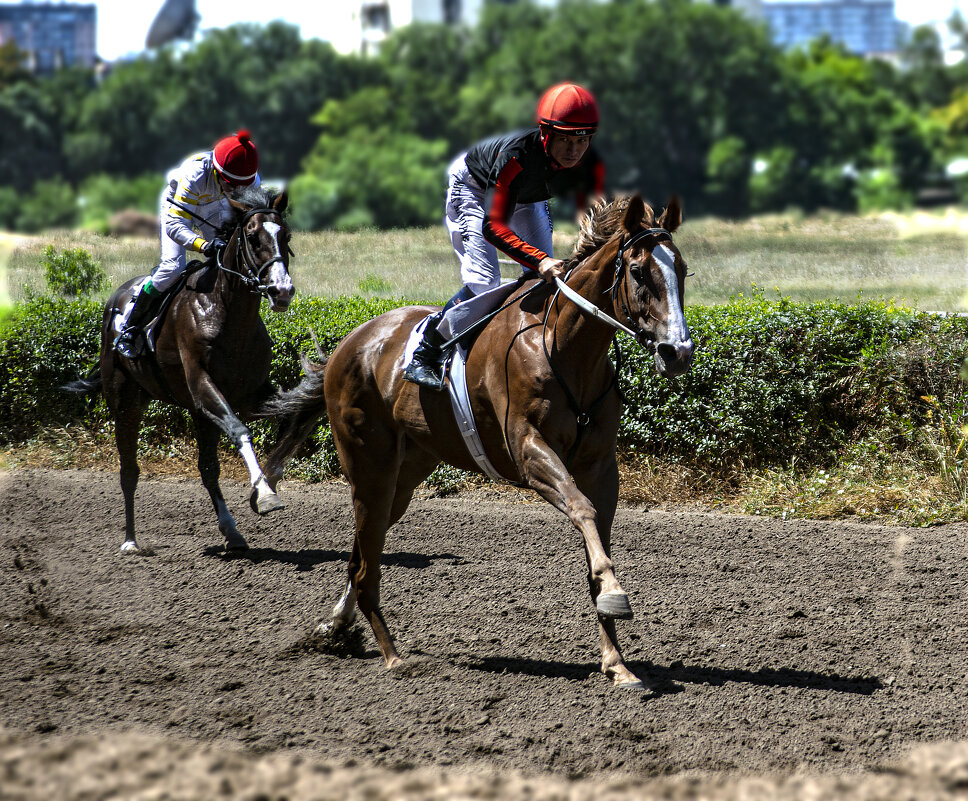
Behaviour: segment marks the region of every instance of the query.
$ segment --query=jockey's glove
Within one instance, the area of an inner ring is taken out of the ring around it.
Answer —
[[[205,245],[202,250],[203,256],[210,257],[223,250],[227,244],[223,239],[216,237]]]

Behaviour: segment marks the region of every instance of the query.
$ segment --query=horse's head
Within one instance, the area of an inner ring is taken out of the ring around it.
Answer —
[[[236,227],[237,241],[235,255],[237,266],[248,272],[260,292],[268,298],[272,311],[281,312],[288,308],[295,291],[288,269],[291,252],[289,247],[290,233],[284,217],[288,199],[286,191],[276,194],[264,188],[247,188],[236,193],[228,200],[236,213]]]
[[[682,209],[678,198],[673,196],[663,214],[656,220],[651,210],[637,194],[629,200],[621,227],[620,245],[615,262],[615,279],[612,291],[617,314],[624,316],[636,332],[639,342],[653,351],[655,365],[661,376],[672,377],[685,373],[691,365],[694,349],[690,331],[683,312],[684,283],[686,264],[670,236],[682,223]]]

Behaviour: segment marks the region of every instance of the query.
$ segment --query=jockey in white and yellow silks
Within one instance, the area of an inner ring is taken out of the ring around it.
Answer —
[[[186,268],[186,251],[200,252],[207,257],[214,255],[226,244],[217,234],[231,217],[231,208],[226,195],[233,189],[242,186],[258,186],[261,181],[258,172],[258,152],[248,131],[242,130],[235,134],[222,138],[212,150],[192,155],[168,173],[166,185],[160,196],[159,209],[161,260],[143,286],[127,319],[125,329],[115,342],[115,348],[123,356],[135,359],[142,351],[141,328],[150,319],[165,291],[175,284]]]

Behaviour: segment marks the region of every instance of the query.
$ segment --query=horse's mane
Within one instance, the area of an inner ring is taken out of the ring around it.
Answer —
[[[230,199],[245,206],[249,209],[260,208],[272,208],[273,203],[281,193],[266,186],[253,187],[253,186],[235,188],[229,195]],[[236,220],[228,219],[218,233],[227,240],[235,228]],[[281,212],[284,223],[286,219],[285,212]]]
[[[230,194],[231,199],[244,205],[249,208],[271,208],[273,203],[281,193],[265,186],[248,186],[236,188]]]
[[[575,266],[602,247],[618,230],[622,223],[630,200],[630,196],[622,196],[610,201],[603,199],[596,199],[583,213],[579,221],[579,232],[569,264]],[[646,203],[646,220],[652,219],[654,215],[652,208]]]

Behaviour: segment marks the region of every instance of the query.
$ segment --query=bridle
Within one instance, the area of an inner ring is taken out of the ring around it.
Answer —
[[[260,277],[270,265],[276,262],[280,262],[289,269],[282,255],[273,256],[257,268],[254,265],[254,256],[244,231],[245,226],[254,215],[261,213],[281,216],[278,210],[268,207],[257,207],[246,211],[236,225],[235,230],[243,244],[240,248],[242,265],[246,272],[242,273],[225,266],[222,261],[222,252],[217,252],[215,260],[217,268],[221,271],[238,277],[247,289],[265,298],[269,298],[268,285],[261,283]],[[191,210],[171,199],[169,203],[200,222],[210,224],[206,220]],[[287,242],[287,252],[290,257],[296,256]]]
[[[623,257],[626,251],[636,245],[642,240],[652,236],[656,237],[657,241],[666,240],[672,243],[672,237],[670,232],[664,228],[654,227],[639,230],[627,240],[622,239],[616,257],[614,279],[612,286],[607,290],[610,294],[613,301],[618,303],[626,319],[632,326],[637,328],[636,322],[632,316],[627,302],[629,293],[628,282],[622,280],[626,271]],[[651,353],[655,352],[656,347],[654,341],[645,337],[642,331],[638,330],[633,331],[623,327],[625,331],[635,337],[637,341]],[[620,286],[624,286],[624,297],[619,297]]]
[[[216,262],[218,269],[226,273],[237,276],[249,290],[264,297],[269,298],[268,285],[261,282],[261,277],[272,264],[278,262],[288,267],[282,254],[273,256],[260,265],[255,265],[255,257],[244,229],[250,219],[257,214],[271,214],[280,215],[277,210],[270,208],[255,208],[247,210],[237,224],[236,229],[240,243],[237,248],[244,273],[229,268],[222,262],[222,252],[216,253]],[[293,252],[287,243],[286,249],[289,255],[294,256]]]

